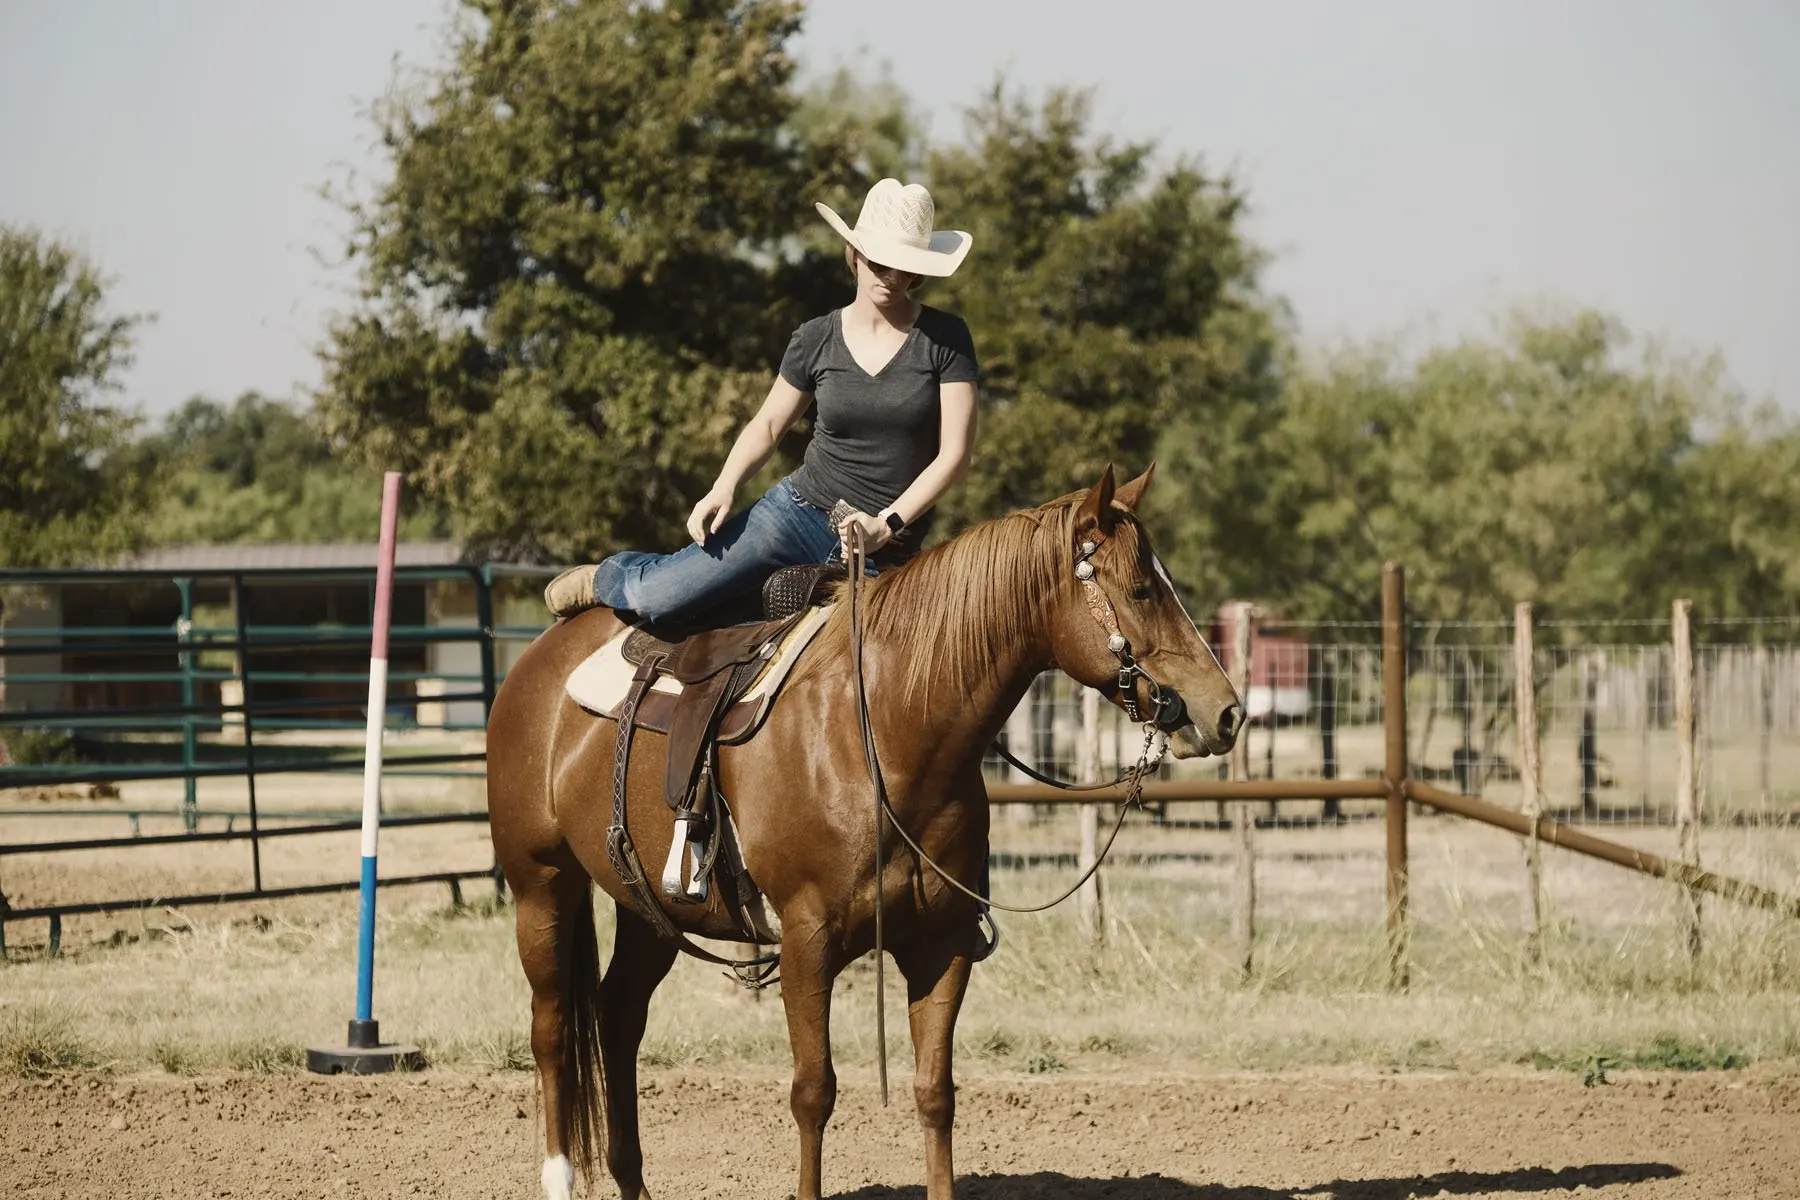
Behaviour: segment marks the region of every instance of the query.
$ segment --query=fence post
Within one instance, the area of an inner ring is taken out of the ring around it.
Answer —
[[[1008,751],[1022,761],[1031,762],[1035,761],[1035,748],[1032,737],[1032,719],[1033,689],[1028,686],[1024,695],[1009,715],[1005,725],[1005,740]],[[1033,819],[1034,806],[1026,804],[1012,804],[1004,807],[1007,821],[1014,823],[1028,823]],[[1024,771],[1009,764],[1007,770],[1012,782],[1021,784],[1031,781]],[[1043,763],[1037,763],[1040,770],[1046,769]]]
[[[1255,918],[1255,819],[1251,801],[1240,800],[1232,802],[1232,815],[1235,832],[1233,933],[1238,965],[1243,978],[1248,979],[1254,971]],[[1249,692],[1253,607],[1248,603],[1239,603],[1234,610],[1232,634],[1232,668],[1239,695],[1247,697]],[[1240,731],[1230,757],[1230,778],[1235,781],[1248,780],[1249,727],[1247,723]]]
[[[1759,803],[1766,811],[1772,804],[1771,741],[1773,724],[1774,674],[1771,654],[1768,646],[1759,643],[1754,650],[1758,715]]]
[[[254,738],[252,671],[250,662],[249,623],[246,588],[242,574],[232,576],[232,591],[235,613],[244,744],[244,760],[254,884],[255,890],[259,892],[263,889]]]
[[[1533,611],[1530,602],[1520,602],[1515,606],[1514,667],[1515,722],[1517,730],[1522,790],[1521,809],[1531,823],[1531,833],[1525,840],[1530,925],[1527,945],[1530,958],[1535,962],[1541,958],[1543,930],[1544,902],[1541,868],[1541,849],[1537,834],[1542,808],[1538,716],[1535,692]]]
[[[1092,688],[1082,688],[1081,731],[1077,749],[1078,776],[1083,784],[1099,781],[1100,719],[1100,694]],[[1082,885],[1078,897],[1078,904],[1091,941],[1098,946],[1104,941],[1104,903],[1100,875],[1098,871]],[[1098,805],[1087,803],[1079,806],[1078,813],[1080,842],[1078,867],[1082,872],[1094,867],[1098,849]]]
[[[192,651],[187,648],[193,629],[192,578],[178,576],[174,581],[178,591],[180,610],[176,625],[177,637],[183,648],[179,655],[182,703],[189,711],[183,715],[183,766],[185,770],[182,813],[184,829],[191,834],[198,826],[197,780],[193,772],[197,759],[197,740],[195,716],[192,710],[197,702]]]
[[[1404,990],[1408,985],[1408,947],[1407,943],[1408,871],[1407,809],[1404,788],[1408,772],[1406,703],[1407,681],[1407,637],[1403,565],[1391,561],[1384,565],[1382,581],[1382,662],[1384,693],[1385,780],[1389,789],[1386,804],[1387,861],[1386,878],[1386,924],[1391,989]]]
[[[1582,698],[1581,725],[1578,746],[1580,777],[1580,809],[1583,816],[1592,818],[1598,815],[1597,692],[1600,660],[1598,651],[1583,651],[1580,661],[1579,674]]]
[[[1676,810],[1679,856],[1689,866],[1699,866],[1698,769],[1696,743],[1695,670],[1691,636],[1691,599],[1676,599],[1672,608],[1672,627],[1677,755]],[[1697,891],[1688,889],[1682,911],[1682,925],[1685,944],[1690,956],[1697,957],[1701,950],[1701,898]]]
[[[1336,746],[1336,673],[1334,659],[1335,647],[1320,646],[1315,648],[1320,666],[1317,676],[1319,685],[1318,721],[1321,746],[1321,778],[1330,782],[1338,777]],[[1324,822],[1331,823],[1340,821],[1340,803],[1336,798],[1323,801],[1322,816]]]

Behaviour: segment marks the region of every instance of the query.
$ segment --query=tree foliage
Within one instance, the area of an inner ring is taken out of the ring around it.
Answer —
[[[981,428],[973,471],[945,500],[941,531],[1086,484],[1108,460],[1131,472],[1160,459],[1150,518],[1175,575],[1202,607],[1232,595],[1260,600],[1297,617],[1370,617],[1384,559],[1407,563],[1415,611],[1438,618],[1502,618],[1522,598],[1549,615],[1660,615],[1677,592],[1718,613],[1793,611],[1800,598],[1800,435],[1791,422],[1738,406],[1720,368],[1636,351],[1617,323],[1597,313],[1542,314],[1415,356],[1375,343],[1311,362],[1297,352],[1284,310],[1259,285],[1263,256],[1242,232],[1248,199],[1232,178],[1094,130],[1088,94],[1059,89],[1031,99],[999,82],[969,107],[960,140],[929,146],[890,80],[842,70],[802,90],[787,48],[799,25],[799,5],[775,0],[466,0],[446,62],[379,110],[391,175],[352,213],[359,300],[331,329],[320,412],[334,445],[370,468],[401,468],[474,554],[570,561],[630,545],[663,549],[683,542],[682,521],[767,387],[791,329],[850,298],[839,242],[812,214],[814,198],[852,214],[872,179],[891,174],[929,183],[943,225],[972,231],[976,247],[957,277],[927,284],[921,297],[968,320],[982,364]],[[792,465],[793,443],[769,470]]]
[[[803,130],[791,120],[800,105],[786,44],[798,28],[798,6],[769,0],[675,0],[662,4],[469,0],[451,59],[417,95],[392,97],[381,120],[393,175],[356,214],[353,256],[361,274],[363,298],[332,330],[323,406],[332,434],[372,465],[397,467],[452,513],[456,532],[477,552],[568,559],[623,545],[678,541],[689,504],[711,480],[733,435],[761,399],[789,331],[842,290],[840,260],[796,243],[798,213],[813,196],[839,201],[866,186],[854,126],[826,120]]]
[[[1406,563],[1413,611],[1437,619],[1504,619],[1517,600],[1532,600],[1543,615],[1661,616],[1674,596],[1689,595],[1715,615],[1794,604],[1800,560],[1790,549],[1800,502],[1791,468],[1800,439],[1765,413],[1754,423],[1740,413],[1716,363],[1667,361],[1651,350],[1633,356],[1623,327],[1595,312],[1517,317],[1497,340],[1468,339],[1408,360],[1390,346],[1366,345],[1290,375],[1276,420],[1260,443],[1259,484],[1244,515],[1264,551],[1234,563],[1236,588],[1268,599],[1293,616],[1371,617],[1384,560]]]
[[[982,361],[983,426],[975,470],[944,507],[961,521],[991,515],[1090,483],[1108,460],[1133,473],[1149,462],[1164,428],[1176,421],[1224,431],[1266,409],[1276,396],[1274,313],[1256,285],[1261,256],[1241,235],[1246,200],[1231,179],[1211,176],[1191,160],[1159,168],[1151,143],[1117,143],[1091,130],[1091,96],[1057,89],[1036,105],[999,84],[968,112],[966,141],[930,154],[927,174],[941,213],[976,237],[969,265],[932,294],[970,322]],[[1208,494],[1197,474],[1225,468],[1185,457],[1164,464],[1174,489],[1191,499]]]
[[[105,297],[106,283],[94,265],[74,250],[31,230],[0,225],[0,566],[56,566],[103,557],[129,548],[137,539],[138,480],[109,459],[131,436],[134,418],[103,403],[117,389],[119,373],[130,363],[134,331],[144,318],[110,312]]]
[[[168,416],[156,432],[140,439],[131,449],[132,468],[143,478],[154,480],[154,502],[146,516],[146,537],[156,544],[210,544],[373,540],[379,531],[381,485],[378,474],[341,460],[313,418],[287,403],[249,391],[227,406],[196,396]],[[410,502],[403,511],[403,536],[429,538],[440,531],[441,516],[429,506]]]
[[[998,86],[970,112],[967,143],[927,151],[893,85],[840,73],[803,94],[784,46],[799,26],[795,6],[764,2],[645,5],[598,0],[584,4],[484,4],[423,96],[393,105],[383,128],[394,177],[357,216],[364,300],[334,331],[324,404],[333,432],[372,463],[397,463],[453,512],[458,532],[487,551],[566,558],[627,544],[675,544],[688,508],[710,482],[731,439],[766,391],[787,336],[799,322],[848,301],[840,244],[811,211],[816,197],[852,211],[875,176],[924,173],[946,224],[974,231],[977,248],[962,273],[923,295],[970,320],[984,367],[979,467],[947,501],[945,528],[1079,485],[1109,459],[1147,461],[1158,429],[1178,412],[1226,414],[1233,400],[1266,396],[1271,331],[1253,296],[1256,257],[1237,234],[1242,197],[1189,162],[1157,171],[1151,147],[1093,137],[1086,96],[1056,91],[1036,106]]]

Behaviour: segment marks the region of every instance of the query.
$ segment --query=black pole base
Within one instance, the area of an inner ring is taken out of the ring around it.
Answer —
[[[347,1045],[340,1047],[310,1047],[307,1051],[307,1067],[310,1072],[321,1074],[369,1074],[386,1073],[398,1070],[420,1070],[426,1065],[418,1047],[404,1044],[380,1042],[378,1021],[372,1020],[365,1022],[352,1019],[349,1023]]]

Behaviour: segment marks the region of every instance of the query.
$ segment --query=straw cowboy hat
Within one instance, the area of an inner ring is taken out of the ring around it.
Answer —
[[[922,276],[947,277],[954,273],[971,247],[972,237],[964,231],[934,231],[935,207],[929,191],[920,184],[903,185],[894,178],[883,178],[869,189],[853,229],[826,204],[815,202],[816,209],[832,228],[871,262]]]

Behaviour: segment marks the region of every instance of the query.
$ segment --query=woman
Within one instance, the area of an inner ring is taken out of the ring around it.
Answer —
[[[927,188],[887,178],[870,188],[853,229],[823,203],[814,206],[846,243],[845,257],[856,281],[856,296],[847,307],[810,320],[795,330],[766,400],[737,438],[714,484],[689,515],[687,529],[694,542],[672,555],[629,551],[562,573],[546,588],[546,602],[559,617],[599,604],[657,621],[691,617],[758,588],[780,567],[834,558],[855,525],[877,569],[912,558],[930,529],[936,503],[968,469],[975,437],[977,362],[970,334],[962,319],[919,303],[910,293],[925,278],[953,275],[972,245],[969,233],[933,230],[934,205]],[[734,517],[732,510],[737,487],[768,460],[785,431],[816,401],[817,415],[802,466]],[[834,527],[828,514],[841,499],[856,510]]]

